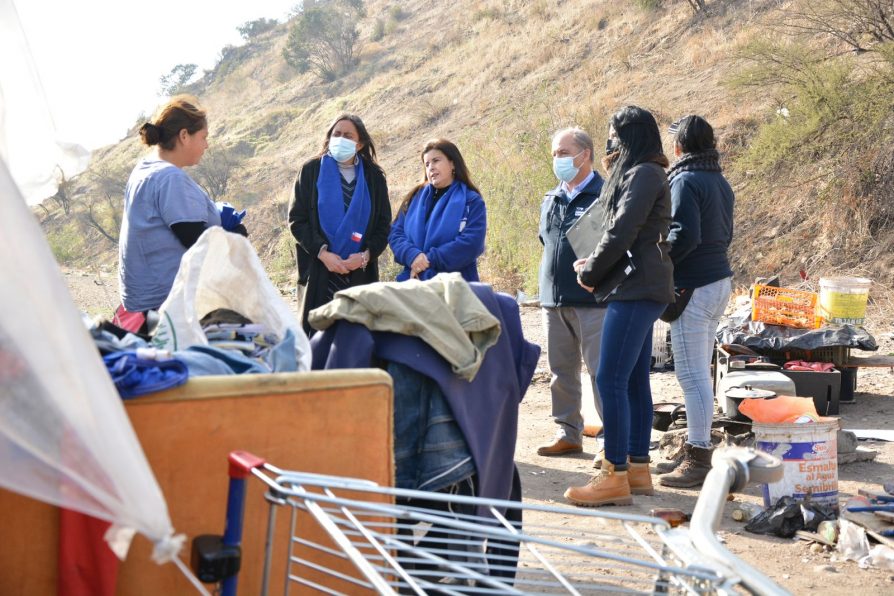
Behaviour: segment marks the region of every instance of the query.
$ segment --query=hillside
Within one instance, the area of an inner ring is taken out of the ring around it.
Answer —
[[[373,136],[395,205],[422,174],[418,151],[426,139],[441,135],[458,143],[489,206],[488,247],[481,274],[502,290],[535,292],[539,244],[536,236],[538,208],[543,192],[554,184],[549,157],[549,136],[557,128],[576,123],[589,130],[600,147],[609,114],[631,102],[651,109],[663,127],[684,113],[700,113],[711,121],[719,135],[727,172],[737,192],[737,234],[733,250],[738,281],[745,286],[756,276],[782,272],[784,283],[800,282],[798,271],[804,269],[811,281],[838,270],[873,277],[875,302],[888,313],[894,305],[884,303],[894,282],[894,222],[890,217],[892,161],[880,147],[885,135],[874,135],[879,146],[860,146],[867,171],[850,171],[858,161],[835,160],[833,150],[821,153],[802,168],[797,146],[771,163],[759,162],[749,149],[765,138],[780,106],[793,99],[774,87],[734,87],[729,80],[747,66],[741,50],[786,16],[793,3],[768,0],[708,2],[709,14],[694,15],[684,2],[611,2],[599,0],[469,0],[421,5],[381,0],[367,0],[361,31],[359,63],[354,71],[329,84],[312,74],[298,74],[281,57],[289,26],[284,23],[238,48],[227,48],[217,68],[191,87],[209,111],[212,149],[231,148],[239,160],[222,198],[249,210],[250,237],[275,281],[284,289],[294,281],[294,245],[284,222],[292,184],[299,166],[319,150],[327,124],[342,110],[360,114]],[[114,226],[112,206],[119,200],[107,184],[126,175],[141,150],[132,134],[119,143],[96,152],[90,170],[71,183],[71,213],[67,216],[50,200],[37,212],[59,260],[69,265],[115,267],[116,245],[86,223],[83,214],[92,201],[94,216]],[[378,41],[372,41],[377,20],[387,23]]]

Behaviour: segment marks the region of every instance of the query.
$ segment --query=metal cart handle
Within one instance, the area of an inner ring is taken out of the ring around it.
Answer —
[[[724,565],[733,565],[747,587],[756,594],[780,596],[789,594],[756,569],[729,552],[716,537],[727,495],[740,490],[750,483],[768,483],[780,480],[784,473],[782,461],[778,457],[750,448],[731,447],[716,450],[712,458],[712,467],[705,480],[690,522],[690,534],[692,542],[698,551]]]

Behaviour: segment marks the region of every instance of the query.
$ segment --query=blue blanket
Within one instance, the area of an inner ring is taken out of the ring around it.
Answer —
[[[327,154],[321,158],[320,171],[317,181],[318,207],[320,225],[328,240],[328,250],[339,255],[343,259],[348,258],[351,254],[359,252],[363,236],[368,226],[371,210],[371,201],[364,173],[363,159],[358,159],[356,178],[356,184],[349,207],[345,210],[341,179],[337,162]]]

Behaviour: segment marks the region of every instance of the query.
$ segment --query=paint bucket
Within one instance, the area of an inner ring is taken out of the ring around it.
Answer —
[[[778,499],[784,496],[791,496],[797,499],[804,499],[809,495],[812,502],[828,505],[838,511],[837,432],[840,426],[838,418],[822,418],[817,422],[790,424],[753,423],[756,448],[779,457],[784,461],[784,475],[781,481],[763,485],[764,506],[768,508],[774,505]]]
[[[817,309],[819,314],[827,322],[835,324],[863,325],[871,281],[865,278],[840,277],[836,278],[820,278],[820,289]]]

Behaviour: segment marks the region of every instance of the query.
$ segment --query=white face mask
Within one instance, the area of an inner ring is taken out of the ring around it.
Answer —
[[[554,173],[559,180],[567,183],[571,182],[578,174],[581,168],[574,165],[574,160],[582,154],[583,150],[574,156],[556,157],[553,158],[553,169]]]
[[[336,137],[330,137],[328,149],[331,156],[339,162],[345,162],[353,159],[357,151],[357,143],[345,137]]]

